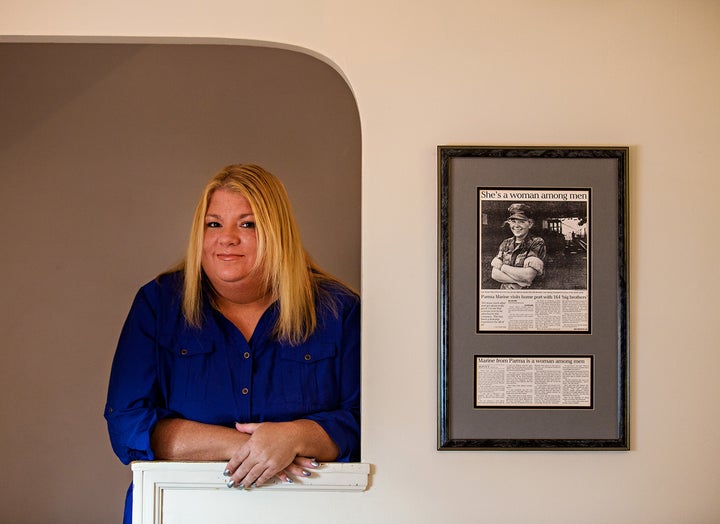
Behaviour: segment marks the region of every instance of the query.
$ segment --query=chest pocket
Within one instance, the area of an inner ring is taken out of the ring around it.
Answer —
[[[182,404],[188,401],[204,400],[207,396],[208,384],[211,376],[212,358],[214,351],[212,343],[208,342],[202,342],[194,336],[180,336],[173,338],[163,345],[161,353],[163,373],[163,389],[170,409],[176,409],[182,413]]]
[[[284,348],[280,357],[283,391],[286,403],[310,412],[321,410],[330,407],[335,402],[339,389],[337,381],[336,358],[336,349],[334,344],[314,344],[310,347]]]

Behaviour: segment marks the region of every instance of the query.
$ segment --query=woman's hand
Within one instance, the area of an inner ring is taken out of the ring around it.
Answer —
[[[237,450],[228,463],[225,472],[230,479],[227,485],[241,487],[260,486],[275,476],[286,482],[292,482],[292,476],[305,477],[311,475],[309,470],[318,467],[318,460],[306,457],[308,451],[319,451],[315,455],[320,455],[331,461],[337,456],[337,447],[318,424],[309,420],[298,420],[289,422],[275,422],[236,424],[238,432],[250,435],[248,441]]]
[[[285,422],[275,423],[267,422],[256,424],[237,424],[236,429],[242,433],[250,434],[249,440],[235,453],[227,464],[226,471],[235,486],[249,487],[254,484],[260,486],[282,471],[292,463],[297,454],[297,447],[294,430],[291,422]]]
[[[293,483],[293,477],[309,477],[312,475],[311,470],[318,468],[320,464],[315,458],[303,457],[298,456],[284,471],[281,472],[276,476],[284,482]]]

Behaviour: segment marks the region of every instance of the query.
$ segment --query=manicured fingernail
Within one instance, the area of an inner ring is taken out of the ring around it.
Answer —
[[[291,484],[295,483],[294,482],[292,478],[288,477],[286,477],[286,483]]]
[[[306,477],[310,477],[311,475],[311,473],[310,472],[306,470],[302,470],[302,475]]]
[[[230,479],[226,484],[228,488],[233,488],[235,484],[235,481],[232,479]]]
[[[319,463],[316,458],[315,460],[314,457],[311,461],[311,466],[316,468],[319,467]]]
[[[241,485],[240,483],[237,487],[237,489],[243,490],[242,489],[246,488],[243,486],[245,485],[241,483]]]
[[[225,469],[223,473],[224,476],[229,476],[230,474],[230,473],[229,469]]]

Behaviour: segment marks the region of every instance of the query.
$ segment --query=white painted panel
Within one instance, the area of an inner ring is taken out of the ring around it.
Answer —
[[[241,516],[243,522],[274,521],[292,519],[297,515],[298,497],[303,497],[302,502],[305,506],[310,498],[314,498],[327,509],[328,505],[342,506],[343,494],[364,491],[368,484],[370,465],[361,463],[323,463],[309,478],[297,479],[292,485],[275,480],[259,488],[241,490],[228,488],[223,473],[225,462],[136,462],[132,464],[134,488],[133,497],[133,522],[137,524],[174,524],[212,522],[218,519],[236,519]],[[327,491],[336,493],[328,497]]]

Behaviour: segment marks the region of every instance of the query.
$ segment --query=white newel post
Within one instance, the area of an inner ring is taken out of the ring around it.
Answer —
[[[362,492],[367,488],[370,469],[370,465],[363,463],[324,463],[307,478],[298,479],[292,484],[284,483],[277,480],[261,487],[247,490],[229,489],[226,484],[227,479],[223,475],[225,462],[173,462],[157,461],[147,462],[132,462],[133,480],[133,524],[172,524],[237,520],[240,515],[250,516],[254,514],[260,517],[272,508],[277,508],[283,493],[316,492]]]

